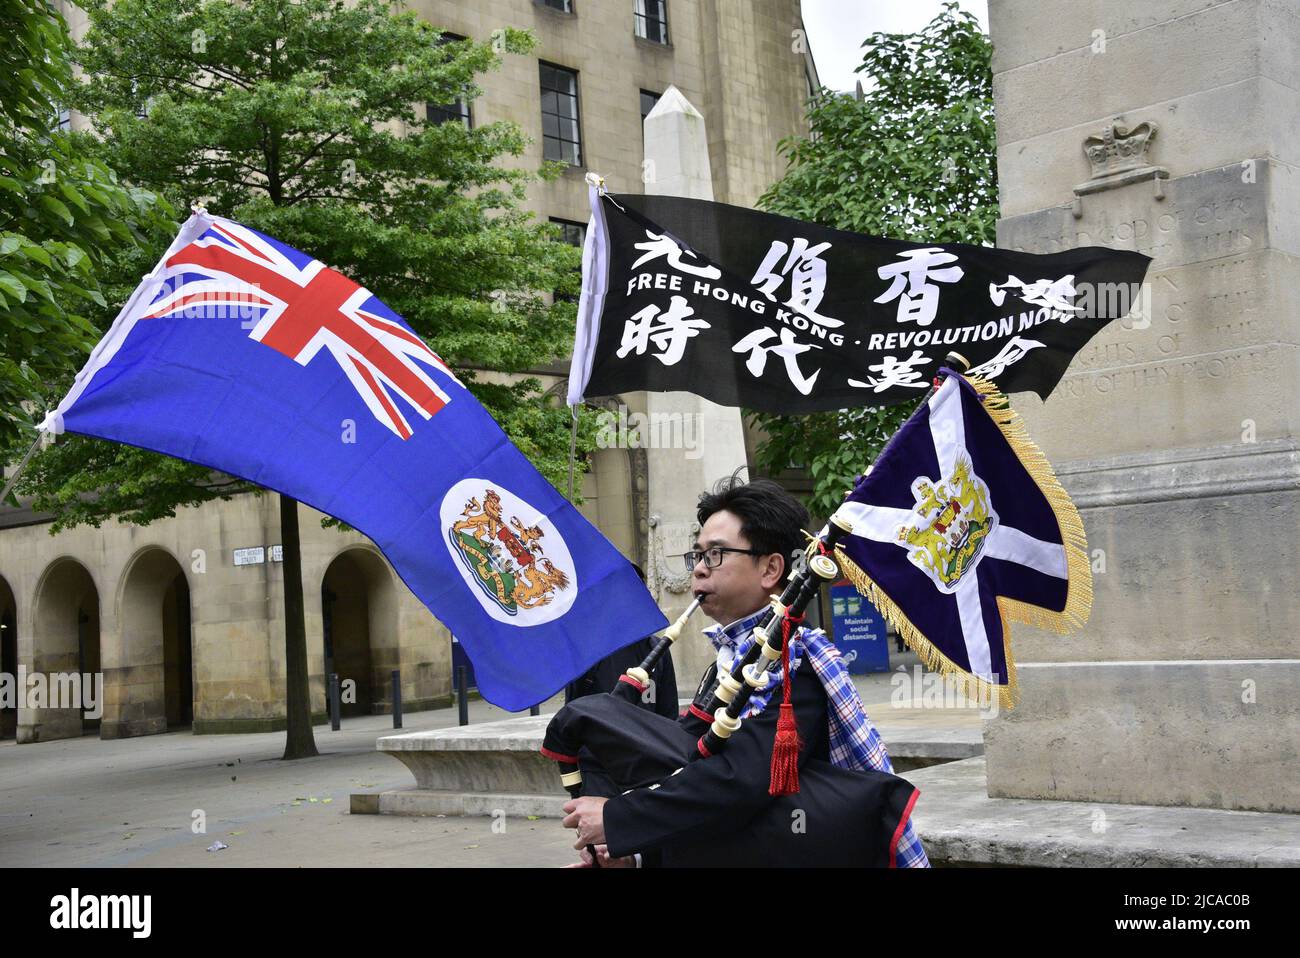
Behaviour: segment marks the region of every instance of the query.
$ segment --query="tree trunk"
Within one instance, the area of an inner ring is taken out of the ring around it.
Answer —
[[[285,622],[286,658],[285,662],[287,735],[284,760],[317,756],[311,720],[301,559],[297,500],[280,493],[280,513]]]

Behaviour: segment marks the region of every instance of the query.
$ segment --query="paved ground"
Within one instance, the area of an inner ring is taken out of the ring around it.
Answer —
[[[505,820],[505,834],[493,833],[491,819],[412,819],[348,815],[350,793],[410,786],[411,776],[400,764],[374,750],[376,737],[392,729],[390,716],[374,716],[346,720],[338,733],[320,725],[314,730],[320,757],[282,762],[284,733],[195,736],[186,731],[106,742],[92,737],[19,746],[10,741],[0,746],[0,866],[367,866],[559,865],[572,860],[569,833],[553,821]],[[407,730],[432,729],[456,724],[455,708],[406,715],[404,725]],[[509,714],[480,701],[471,703],[471,721],[499,720]],[[206,833],[192,832],[196,809],[206,814]],[[218,839],[230,847],[214,852],[204,850]]]
[[[923,677],[917,657],[910,650],[902,654],[890,651],[895,671],[856,676],[855,683],[868,714],[877,727],[890,755],[900,759],[898,771],[905,773],[920,759],[962,759],[983,754],[983,736],[982,727],[986,712],[972,705],[949,689],[945,697],[945,687],[934,681],[935,676]]]
[[[318,725],[315,734],[320,757],[282,762],[284,733],[194,736],[188,731],[105,742],[93,737],[28,745],[0,744],[0,866],[326,866],[349,865],[420,866],[557,866],[573,860],[570,834],[554,821],[505,820],[505,833],[494,832],[491,818],[420,819],[348,814],[350,793],[411,787],[411,774],[396,761],[375,751],[375,738],[392,730],[390,716],[345,719],[340,733]],[[890,673],[859,677],[859,689],[888,746],[892,736],[924,734],[928,738],[978,743],[980,716],[975,709],[898,708]],[[404,730],[429,730],[457,724],[456,709],[407,714]],[[496,721],[511,715],[484,702],[471,702],[471,722]],[[197,835],[192,829],[198,811],[206,818],[206,831]],[[205,849],[218,839],[230,847],[214,852]],[[916,658],[908,652],[898,659],[910,668]],[[543,706],[543,713],[559,707],[558,698]]]

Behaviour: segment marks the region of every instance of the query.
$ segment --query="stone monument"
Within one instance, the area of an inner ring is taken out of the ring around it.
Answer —
[[[1025,393],[1011,397],[1079,507],[1090,539],[1096,597],[1090,624],[1070,639],[1016,625],[1013,638],[1023,699],[985,727],[989,796],[1300,812],[1300,685],[1297,515],[1300,511],[1300,378],[1297,374],[1300,296],[1300,6],[1285,0],[1099,0],[1084,4],[990,0],[1001,214],[997,245],[1041,254],[1088,244],[1134,249],[1154,257],[1138,310],[1101,333],[1078,356],[1047,403]]]

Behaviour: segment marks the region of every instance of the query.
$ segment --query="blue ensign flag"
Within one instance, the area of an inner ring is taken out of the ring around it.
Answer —
[[[160,262],[136,290],[43,429],[74,432],[138,446],[214,468],[287,494],[362,531],[374,541],[410,589],[466,646],[484,698],[507,710],[519,710],[544,700],[601,658],[667,624],[631,564],[536,471],[447,365],[392,311],[365,289],[310,256],[233,221],[198,212],[186,222]]]
[[[845,575],[878,607],[929,667],[953,678],[970,696],[995,696],[1001,706],[1013,707],[1018,693],[1008,625],[1011,619],[1067,633],[1087,621],[1092,601],[1092,584],[1083,521],[1044,456],[1026,435],[1019,417],[992,383],[977,377],[966,378],[945,369],[948,378],[902,427],[835,514],[853,530],[836,548]]]

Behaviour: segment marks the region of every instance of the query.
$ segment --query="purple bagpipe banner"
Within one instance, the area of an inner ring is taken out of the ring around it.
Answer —
[[[661,628],[667,623],[630,563],[531,465],[449,367],[398,316],[366,289],[312,257],[241,224],[200,212],[189,218],[155,269],[145,277],[42,430],[74,432],[149,449],[229,473],[293,497],[369,535],[408,587],[465,646],[484,698],[508,710],[521,710],[545,699],[606,655]]]
[[[1013,707],[1018,693],[1008,625],[1013,620],[1065,632],[1082,626],[1091,610],[1092,586],[1083,522],[1045,457],[1026,435],[1019,417],[992,383],[943,371],[947,378],[904,425],[834,515],[853,529],[839,544],[837,557],[846,576],[878,607],[929,667],[957,681],[964,692],[984,702],[993,695],[1001,706]]]

